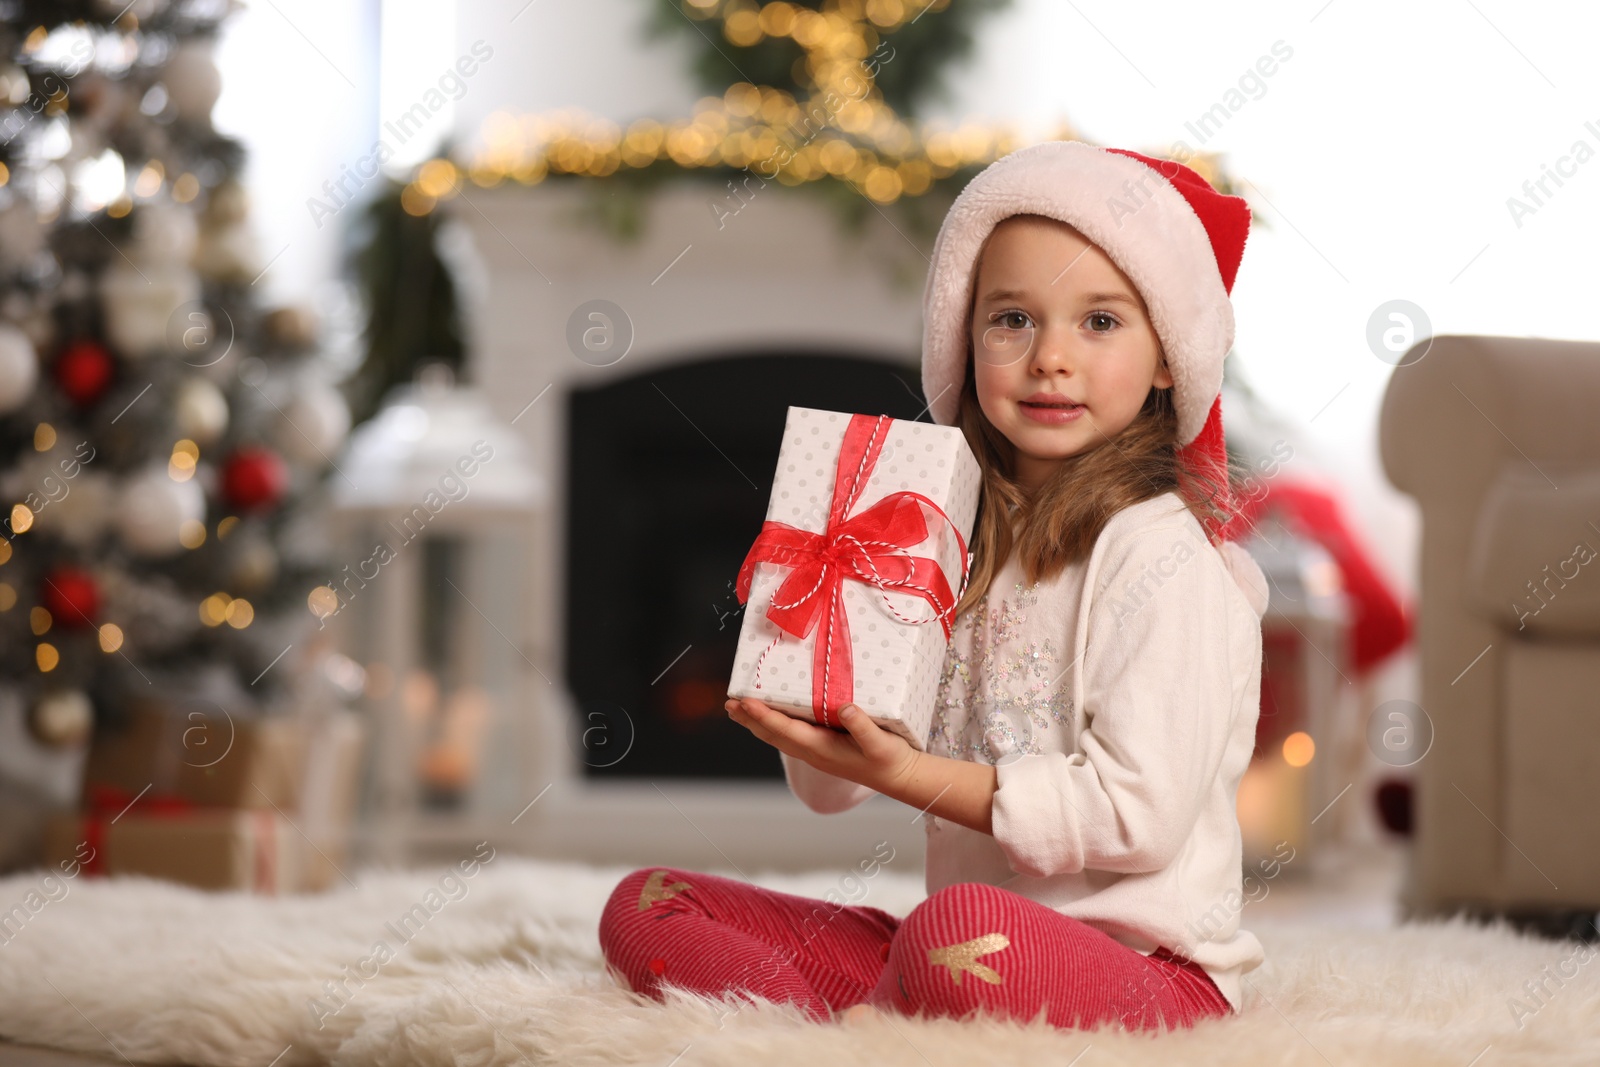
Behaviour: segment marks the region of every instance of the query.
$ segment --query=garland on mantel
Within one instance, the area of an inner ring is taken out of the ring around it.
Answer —
[[[634,241],[642,231],[645,201],[664,181],[707,180],[720,190],[728,214],[773,182],[808,190],[832,205],[846,233],[860,235],[871,214],[882,214],[915,250],[930,246],[951,201],[976,173],[996,159],[1029,143],[1014,128],[908,120],[918,102],[942,90],[941,67],[971,51],[975,21],[1010,4],[1006,0],[821,0],[807,2],[740,0],[651,0],[657,6],[648,31],[654,36],[680,31],[698,45],[693,71],[711,93],[697,101],[692,117],[672,120],[640,118],[626,127],[576,109],[519,116],[497,111],[481,126],[481,148],[469,158],[445,156],[423,163],[405,192],[407,211],[421,215],[460,193],[466,179],[485,189],[510,181],[532,186],[546,180],[581,181],[590,192],[584,214],[620,241]],[[1226,194],[1236,190],[1215,153],[1192,152],[1180,144],[1177,152],[1148,151],[1157,158],[1179,158]],[[1086,139],[1064,120],[1046,139]],[[895,272],[914,285],[922,256]]]

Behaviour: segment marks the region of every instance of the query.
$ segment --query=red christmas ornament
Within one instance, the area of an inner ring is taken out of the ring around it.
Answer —
[[[264,510],[278,504],[287,489],[289,474],[287,466],[275,451],[260,446],[245,446],[236,450],[225,463],[222,472],[222,490],[225,498],[232,507],[242,511]]]
[[[97,340],[85,338],[69,343],[57,356],[54,366],[55,377],[60,388],[75,405],[86,408],[94,403],[103,395],[113,376],[114,360],[108,349]]]
[[[58,566],[45,574],[39,590],[39,602],[49,612],[54,623],[65,629],[81,629],[93,626],[98,615],[99,601],[98,584],[92,574],[76,567]]]

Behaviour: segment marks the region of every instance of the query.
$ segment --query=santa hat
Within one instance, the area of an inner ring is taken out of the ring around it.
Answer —
[[[1143,298],[1172,376],[1180,462],[1225,485],[1226,457],[1221,415],[1222,364],[1235,336],[1230,292],[1243,253],[1251,215],[1245,199],[1219,193],[1196,172],[1176,161],[1159,160],[1128,150],[1096,147],[1079,141],[1048,141],[1015,151],[993,162],[969,182],[953,203],[938,233],[923,298],[923,386],[935,423],[955,424],[968,354],[969,315],[979,251],[992,229],[1006,217],[1028,212],[1067,222],[1100,248],[1129,278]],[[1212,533],[1228,539],[1236,532],[1233,520],[1208,524]],[[1232,501],[1218,501],[1231,515]]]

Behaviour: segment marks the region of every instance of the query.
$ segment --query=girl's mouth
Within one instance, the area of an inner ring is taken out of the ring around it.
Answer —
[[[1072,421],[1079,417],[1085,409],[1082,405],[1050,404],[1041,404],[1024,401],[1019,401],[1019,407],[1026,416],[1036,421],[1051,424],[1060,424]]]

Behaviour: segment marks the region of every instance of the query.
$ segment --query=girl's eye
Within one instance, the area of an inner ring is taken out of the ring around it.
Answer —
[[[1107,313],[1099,312],[1093,312],[1086,321],[1105,320],[1114,325],[1118,322],[1115,318]],[[1091,332],[1110,332],[1110,326],[1105,330],[1096,330],[1091,327]]]
[[[1024,329],[1028,324],[1028,316],[1023,312],[1016,310],[1008,310],[1000,313],[996,316],[994,321],[1011,329]]]

